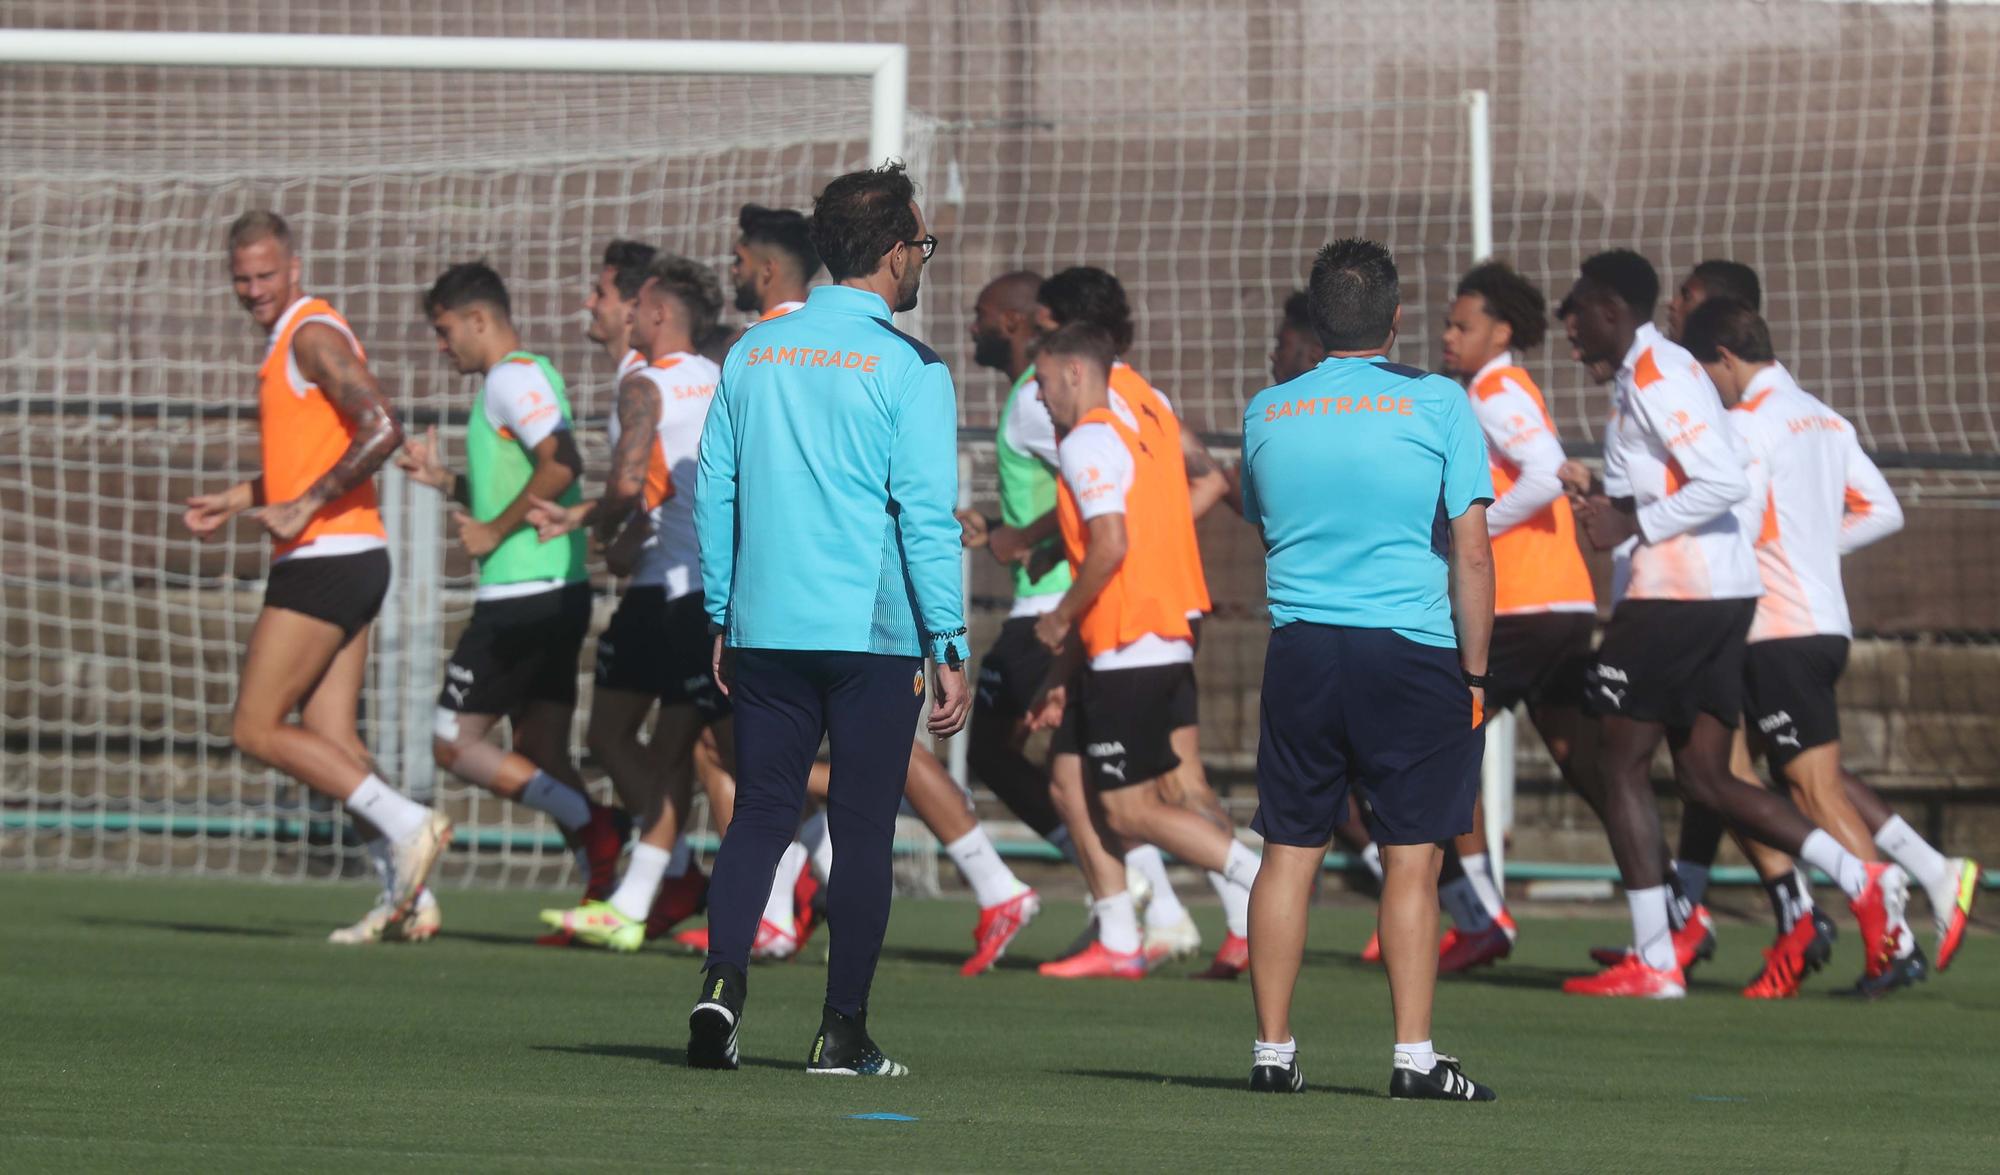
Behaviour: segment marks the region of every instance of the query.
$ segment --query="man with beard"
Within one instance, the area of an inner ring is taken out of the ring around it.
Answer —
[[[717,856],[710,893],[710,946],[698,1002],[690,1016],[690,1066],[736,1069],[748,958],[769,885],[798,823],[815,754],[824,737],[830,748],[829,830],[840,854],[827,886],[830,944],[826,1001],[807,1069],[829,1075],[902,1076],[908,1070],[877,1049],[867,1030],[867,1001],[890,910],[894,826],[908,764],[907,741],[924,701],[926,654],[935,662],[929,731],[946,738],[962,728],[970,708],[956,504],[956,402],[950,373],[935,351],[893,327],[890,314],[914,308],[924,264],[936,247],[902,164],[833,179],[817,198],[810,230],[834,284],[814,290],[800,310],[751,330],[731,349],[701,437],[695,507],[705,605],[715,637],[713,670],[736,708],[738,785],[735,812]]]

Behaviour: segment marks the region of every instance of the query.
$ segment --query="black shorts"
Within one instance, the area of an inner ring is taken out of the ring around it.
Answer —
[[[1584,690],[1584,678],[1589,665],[1595,620],[1593,613],[1553,612],[1496,617],[1490,645],[1488,676],[1493,680],[1486,692],[1486,713],[1493,716],[1524,702],[1530,707],[1551,706],[1581,707]]]
[[[667,601],[664,586],[628,588],[598,642],[595,673],[597,687],[657,697],[663,705],[691,705],[710,723],[730,716],[729,702],[713,678],[713,643],[701,593],[695,592]]]
[[[1181,763],[1171,746],[1171,726],[1164,720],[1174,695],[1192,675],[1192,666],[1183,663],[1107,670],[1083,669],[1071,685],[1062,724],[1052,744],[1052,753],[1079,753],[1085,758],[1085,781],[1101,792],[1152,781],[1170,772]]]
[[[377,617],[387,593],[392,572],[388,550],[379,548],[347,554],[287,559],[271,566],[263,606],[296,612],[337,626],[349,641]]]
[[[591,621],[592,589],[585,581],[526,596],[475,602],[471,619],[445,667],[445,681],[437,698],[440,709],[462,713],[512,716],[534,701],[574,705],[578,692],[577,669],[579,653]]]
[[[974,713],[988,716],[989,720],[1008,724],[1026,714],[1034,698],[1044,683],[1052,660],[1051,652],[1034,636],[1038,616],[1021,616],[1005,619],[995,640],[980,660],[974,700]]]
[[[1741,720],[1746,637],[1757,606],[1755,599],[1691,601],[1629,600],[1618,605],[1605,629],[1597,654],[1586,675],[1585,709],[1596,717],[1619,716],[1679,729],[1689,728],[1700,713],[1709,713],[1732,728]]]
[[[1425,645],[1388,630],[1293,622],[1272,630],[1263,679],[1257,773],[1259,808],[1252,825],[1268,842],[1297,846],[1324,846],[1346,816],[1350,785],[1361,788],[1370,831],[1377,842],[1394,845],[1442,842],[1471,830],[1484,746],[1484,729],[1474,724],[1471,691],[1464,685],[1457,649]]]
[[[1836,686],[1846,667],[1850,643],[1847,638],[1829,634],[1755,642],[1747,646],[1746,683],[1750,718],[1773,768],[1780,769],[1804,751],[1839,740],[1840,732]]]

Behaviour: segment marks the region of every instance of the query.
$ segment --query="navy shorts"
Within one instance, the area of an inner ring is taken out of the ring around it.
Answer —
[[[1297,846],[1324,846],[1346,814],[1350,783],[1358,786],[1367,801],[1367,820],[1374,840],[1390,845],[1438,843],[1472,830],[1485,732],[1473,724],[1472,695],[1464,683],[1456,649],[1423,645],[1391,631],[1294,622],[1272,631],[1263,678],[1257,775],[1259,809],[1252,825],[1268,842]]]

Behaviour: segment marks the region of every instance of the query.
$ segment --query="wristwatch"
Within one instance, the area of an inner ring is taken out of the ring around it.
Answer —
[[[1491,688],[1491,674],[1475,674],[1461,668],[1461,676],[1465,686],[1483,689]]]

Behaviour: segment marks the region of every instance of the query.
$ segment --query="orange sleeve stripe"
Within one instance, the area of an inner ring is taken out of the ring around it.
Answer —
[[[1845,489],[1843,501],[1845,513],[1858,517],[1865,517],[1871,513],[1873,509],[1871,501],[1855,487],[1849,486]]]
[[[1643,389],[1661,381],[1663,377],[1655,359],[1653,351],[1649,348],[1641,354],[1635,366],[1634,378],[1637,388]]]

